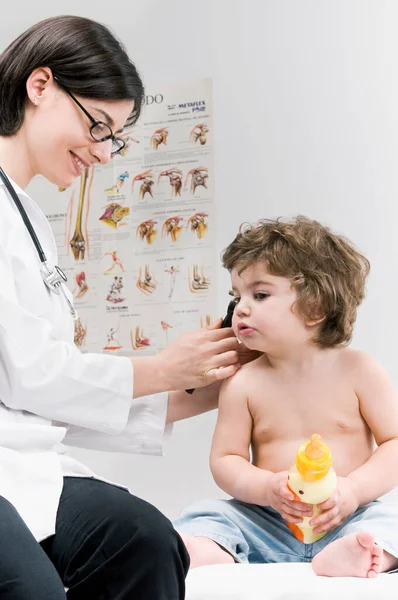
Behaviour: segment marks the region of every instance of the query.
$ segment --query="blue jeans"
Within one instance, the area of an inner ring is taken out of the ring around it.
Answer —
[[[234,499],[232,500],[206,500],[198,502],[186,508],[174,522],[174,527],[181,533],[196,536],[202,536],[210,538],[230,553],[237,563],[245,563],[311,562],[313,557],[332,541],[355,532],[368,531],[374,535],[376,543],[389,553],[398,558],[398,503],[376,501],[361,507],[341,525],[328,533],[320,540],[312,544],[304,544],[296,539],[279,513],[271,508],[244,503]]]

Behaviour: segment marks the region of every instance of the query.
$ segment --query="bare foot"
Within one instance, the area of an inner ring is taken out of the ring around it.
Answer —
[[[179,532],[190,556],[190,567],[191,569],[206,565],[221,564],[234,564],[234,558],[225,550],[210,538],[187,535]]]
[[[381,572],[383,551],[381,547],[375,544],[373,535],[366,532],[360,532],[336,540],[327,546],[314,557],[312,561],[312,567],[317,575],[335,577],[353,577],[374,578]]]

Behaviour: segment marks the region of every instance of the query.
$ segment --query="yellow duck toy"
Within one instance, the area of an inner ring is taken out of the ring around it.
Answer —
[[[312,543],[322,538],[327,532],[314,534],[309,521],[322,512],[317,508],[317,504],[324,502],[332,495],[336,487],[337,481],[336,473],[332,467],[332,459],[330,450],[327,445],[323,443],[320,434],[313,434],[310,440],[301,445],[296,455],[296,460],[289,470],[288,487],[295,496],[295,500],[314,505],[312,517],[304,517],[302,522],[297,524],[287,523],[297,539],[307,544]]]

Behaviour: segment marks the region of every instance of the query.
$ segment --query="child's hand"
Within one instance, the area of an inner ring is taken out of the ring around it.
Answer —
[[[295,500],[295,495],[287,488],[288,475],[287,471],[272,474],[268,482],[268,505],[278,511],[285,520],[291,523],[301,523],[303,517],[311,517],[313,510],[311,505]]]
[[[314,528],[312,532],[316,533],[327,532],[337,527],[357,510],[359,504],[357,499],[354,485],[352,481],[345,477],[338,477],[337,488],[329,499],[322,503],[317,505],[320,510],[325,511],[313,519],[308,523]]]

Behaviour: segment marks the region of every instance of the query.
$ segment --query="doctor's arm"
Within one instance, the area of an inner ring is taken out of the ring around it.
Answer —
[[[120,433],[127,425],[131,416],[142,404],[138,399],[146,396],[146,407],[157,393],[177,388],[200,387],[230,375],[237,370],[236,341],[231,330],[202,330],[188,333],[168,347],[157,356],[132,358],[91,353],[82,354],[73,343],[57,338],[53,325],[46,315],[35,314],[20,302],[9,257],[0,246],[0,364],[0,399],[3,404],[14,410],[24,410],[49,419],[107,433]]]
[[[217,408],[220,383],[215,383],[197,390],[191,396],[184,391],[173,391],[168,393],[158,394],[151,397],[146,396],[136,400],[131,407],[127,424],[121,432],[114,434],[108,434],[76,426],[68,426],[64,440],[65,444],[70,446],[103,451],[160,455],[164,455],[164,446],[171,434],[173,423]]]

